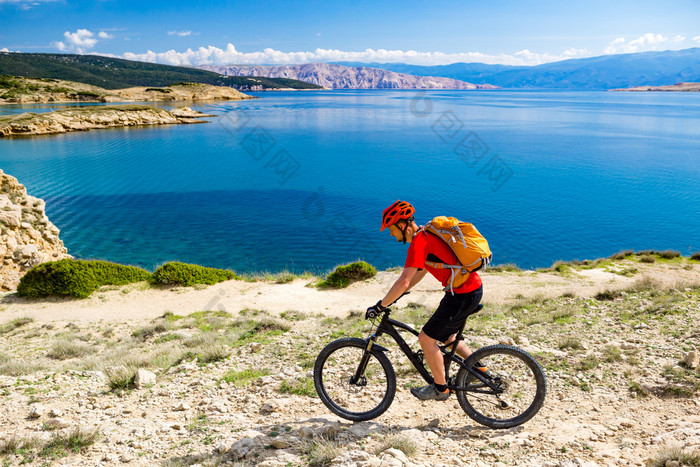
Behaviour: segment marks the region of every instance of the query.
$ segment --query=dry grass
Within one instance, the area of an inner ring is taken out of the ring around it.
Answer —
[[[396,449],[402,451],[407,457],[411,458],[417,451],[417,444],[404,436],[397,434],[393,434],[385,438],[375,450],[375,454],[378,455],[390,448]]]
[[[68,339],[59,339],[53,343],[47,355],[50,358],[57,360],[66,360],[66,359],[82,357],[94,353],[94,349],[86,345],[73,342]]]
[[[680,446],[664,446],[655,456],[649,459],[647,465],[651,467],[665,467],[669,461],[676,461],[682,466],[700,466],[700,450],[696,449],[684,449]]]

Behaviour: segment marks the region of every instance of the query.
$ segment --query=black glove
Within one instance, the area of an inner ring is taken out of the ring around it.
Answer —
[[[375,305],[368,308],[365,315],[365,319],[372,319],[377,317],[387,310],[387,308],[381,305],[381,300],[379,300]]]

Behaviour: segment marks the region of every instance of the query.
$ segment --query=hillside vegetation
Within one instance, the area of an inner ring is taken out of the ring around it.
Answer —
[[[7,103],[42,103],[83,102],[150,102],[173,101],[228,100],[248,99],[253,97],[226,86],[216,86],[198,83],[178,83],[162,87],[136,87],[109,90],[88,84],[49,78],[30,78],[6,75],[0,75],[0,104]]]
[[[91,55],[11,53],[0,52],[0,74],[38,78],[51,78],[78,82],[109,89],[117,89],[137,86],[160,87],[182,82],[192,82],[231,87],[246,90],[253,88],[268,89],[290,88],[295,89],[319,89],[319,86],[297,80],[256,77],[225,77],[216,73],[192,68],[156,64]]]

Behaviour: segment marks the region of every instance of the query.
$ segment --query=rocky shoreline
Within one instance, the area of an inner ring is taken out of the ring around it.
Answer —
[[[661,86],[640,86],[629,88],[614,89],[611,91],[632,92],[700,92],[700,83],[692,82],[681,82],[673,85]]]
[[[2,240],[0,244],[0,256],[3,262],[0,268],[0,290],[10,290],[15,289],[22,275],[34,265],[47,261],[58,260],[70,257],[63,243],[59,238],[59,229],[46,217],[44,200],[28,195],[25,187],[14,177],[6,174],[0,169],[0,235]]]
[[[184,107],[169,111],[165,109],[147,106],[96,106],[72,108],[44,113],[29,113],[0,117],[0,137],[58,134],[67,132],[120,127],[174,124],[206,123],[201,117],[213,117],[213,115],[206,114]]]

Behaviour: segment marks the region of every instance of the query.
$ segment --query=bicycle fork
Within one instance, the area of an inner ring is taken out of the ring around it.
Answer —
[[[389,350],[375,343],[378,337],[378,336],[375,334],[367,339],[367,345],[364,350],[362,357],[355,373],[350,379],[349,383],[352,385],[361,386],[366,386],[367,382],[365,375],[365,371],[370,358],[372,349],[376,347],[378,349],[385,352]]]

